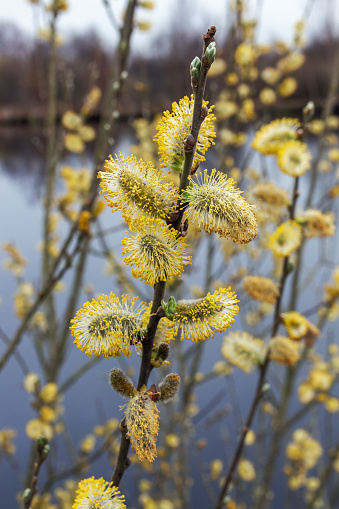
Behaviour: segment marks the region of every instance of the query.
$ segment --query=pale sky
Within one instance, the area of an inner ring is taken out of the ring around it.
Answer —
[[[308,21],[306,34],[309,38],[312,34],[324,32],[326,15],[330,11],[330,20],[337,36],[339,32],[339,0],[247,0],[248,9],[246,17],[256,17],[258,6],[262,5],[260,24],[258,30],[258,42],[263,43],[271,42],[277,38],[289,43],[293,36],[293,25],[302,18],[306,6],[313,5]],[[154,0],[156,8],[152,11],[138,8],[137,19],[152,22],[154,28],[149,32],[136,32],[133,36],[133,49],[145,49],[151,44],[154,36],[158,36],[164,30],[169,28],[176,13],[178,20],[186,30],[195,30],[199,33],[204,33],[210,25],[215,25],[219,33],[226,32],[229,21],[226,17],[228,0]],[[72,33],[82,33],[92,28],[96,30],[107,43],[115,43],[115,37],[104,7],[103,0],[68,0],[70,8],[66,13],[61,14],[58,25],[59,31],[65,38]],[[27,0],[0,0],[2,7],[0,14],[0,21],[10,21],[16,24],[30,35],[34,35],[34,28],[32,6]],[[119,20],[127,0],[109,0],[111,5]],[[43,20],[40,16],[39,24],[43,27]]]

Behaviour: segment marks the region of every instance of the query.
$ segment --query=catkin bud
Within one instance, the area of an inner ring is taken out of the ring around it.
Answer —
[[[50,451],[50,447],[47,443],[43,448],[41,453],[41,457],[45,460],[48,455]]]
[[[164,342],[161,342],[159,346],[154,358],[153,360],[152,358],[152,366],[157,368],[158,367],[162,366],[164,362],[168,358],[169,352],[169,344]]]
[[[163,402],[167,403],[172,400],[177,393],[179,388],[180,380],[180,379],[179,375],[172,373],[166,376],[159,386],[159,388],[161,392],[161,396],[160,401]]]
[[[118,393],[124,397],[128,398],[134,395],[136,391],[133,384],[131,380],[123,371],[118,368],[113,368],[110,373],[109,381],[113,389]]]
[[[303,113],[303,119],[304,123],[310,122],[312,119],[314,115],[315,111],[315,106],[313,101],[309,101],[303,109],[302,111]]]

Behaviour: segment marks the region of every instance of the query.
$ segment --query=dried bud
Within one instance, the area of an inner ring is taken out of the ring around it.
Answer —
[[[152,401],[157,402],[160,400],[161,395],[160,390],[158,385],[154,384],[153,383],[148,391],[148,393],[149,395],[152,400]]]
[[[192,134],[189,134],[186,138],[185,140],[184,149],[185,152],[192,152],[195,146],[195,139]]]
[[[180,376],[172,373],[166,376],[159,386],[159,388],[161,392],[161,396],[160,401],[166,403],[172,400],[177,393],[179,388],[180,382]]]
[[[161,359],[159,360],[164,361],[168,358],[169,352],[169,344],[164,342],[163,342],[161,343],[160,343],[156,357],[156,359]]]
[[[136,391],[134,387],[133,383],[127,375],[123,371],[118,368],[111,369],[109,381],[113,389],[118,393],[124,397],[128,398],[134,395]]]
[[[203,106],[201,110],[201,118],[205,119],[207,116],[209,112],[208,108],[206,107],[208,106]]]
[[[184,222],[181,223],[179,229],[179,233],[180,233],[182,237],[186,237],[188,232],[188,219],[186,218]]]

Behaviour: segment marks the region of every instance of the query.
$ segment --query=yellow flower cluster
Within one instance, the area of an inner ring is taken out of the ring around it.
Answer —
[[[72,509],[96,508],[105,509],[126,509],[125,498],[113,484],[107,482],[102,478],[98,479],[92,478],[81,480],[76,491],[76,498],[72,507]]]
[[[135,450],[139,460],[147,459],[151,464],[157,455],[156,447],[156,443],[159,427],[159,413],[156,404],[151,398],[149,393],[144,388],[129,400],[126,406],[125,416],[127,429],[127,435],[131,441],[132,449]]]
[[[176,326],[181,328],[182,335],[182,339],[191,339],[196,342],[207,339],[214,336],[216,332],[222,332],[231,326],[238,311],[236,295],[229,289],[219,289],[213,294],[208,293],[205,297],[197,300],[184,300],[178,301],[173,319]]]
[[[275,303],[280,293],[278,288],[276,284],[270,279],[264,277],[254,276],[245,276],[242,283],[242,286],[244,290],[252,299],[271,304]]]
[[[135,278],[139,277],[147,283],[153,285],[157,282],[169,280],[175,276],[179,276],[183,270],[183,265],[190,264],[192,260],[187,254],[187,246],[183,237],[178,237],[177,232],[159,219],[145,219],[143,218],[135,223],[132,229],[138,235],[125,238],[122,242],[123,246],[122,253],[126,255],[129,251],[133,254],[125,258],[125,263],[129,265],[135,265],[136,269],[132,269],[132,274]]]
[[[288,444],[286,450],[286,457],[290,460],[290,464],[286,466],[284,470],[289,478],[288,483],[291,490],[296,490],[303,486],[307,485],[307,472],[317,464],[323,452],[322,448],[319,442],[312,437],[306,430],[301,428],[293,431],[293,441]]]
[[[75,318],[71,321],[72,325],[70,328],[72,334],[75,338],[74,343],[80,350],[85,351],[86,355],[90,356],[94,355],[98,357],[101,354],[105,357],[125,355],[129,357],[131,349],[131,344],[137,345],[141,340],[143,332],[143,326],[141,314],[146,307],[144,303],[140,303],[134,310],[134,307],[138,298],[132,298],[126,295],[122,295],[121,302],[112,292],[109,296],[103,295],[98,298],[84,304],[83,308],[77,312]]]
[[[241,191],[235,187],[236,183],[234,180],[213,169],[209,176],[206,169],[203,175],[199,177],[197,182],[191,181],[190,185],[183,194],[183,199],[187,204],[186,213],[188,218],[204,228],[208,233],[215,232],[224,237],[230,237],[235,242],[239,244],[248,243],[256,237],[258,232],[253,205],[249,205],[241,195]]]
[[[192,124],[194,100],[192,95],[190,99],[186,96],[178,102],[179,104],[175,102],[172,105],[172,112],[165,111],[157,127],[158,134],[154,137],[159,146],[159,153],[163,162],[161,166],[165,168],[168,167],[175,171],[182,171],[183,167],[185,153],[184,152],[184,145],[186,137],[190,134]],[[205,160],[204,155],[208,148],[214,143],[213,139],[216,135],[214,130],[213,121],[216,119],[212,112],[213,106],[209,108],[208,113],[201,126],[195,148],[194,164]],[[208,107],[208,101],[203,101],[203,107]]]
[[[101,178],[101,184],[102,192],[105,192],[105,198],[112,211],[120,210],[124,218],[129,225],[133,223],[136,218],[145,215],[155,218],[161,218],[165,219],[175,212],[177,197],[177,193],[175,188],[172,184],[164,183],[165,178],[161,171],[157,169],[150,163],[146,163],[133,157],[128,157],[125,159],[120,153],[120,160],[116,157],[114,160],[110,155],[110,160],[106,161],[104,168],[106,171],[99,172],[98,177]]]

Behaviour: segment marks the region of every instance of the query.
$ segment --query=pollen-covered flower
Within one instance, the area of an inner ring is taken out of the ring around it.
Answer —
[[[258,232],[253,205],[249,205],[241,195],[242,191],[235,187],[236,182],[231,178],[227,179],[225,175],[213,169],[209,176],[206,169],[197,182],[191,182],[189,186],[183,193],[183,201],[187,202],[186,214],[190,220],[202,226],[208,233],[215,232],[224,237],[230,237],[235,242],[239,244],[248,243],[256,237]]]
[[[256,366],[257,366],[264,361],[267,349],[267,348],[263,340],[255,339],[250,333],[239,331],[234,332],[230,332],[224,339],[221,349],[222,355],[232,364],[240,368],[246,373],[252,373]]]
[[[132,253],[124,259],[125,263],[129,265],[135,265],[136,268],[132,268],[132,274],[135,278],[139,277],[147,283],[153,285],[157,282],[169,280],[175,276],[179,276],[183,270],[183,265],[190,264],[192,260],[187,253],[187,246],[183,237],[178,237],[178,232],[159,219],[144,219],[135,223],[132,229],[137,235],[126,238],[122,241],[123,246],[122,251],[123,254]]]
[[[305,61],[305,57],[302,53],[292,52],[277,62],[277,69],[286,74],[293,72],[298,69],[303,65]]]
[[[281,145],[277,152],[277,159],[278,165],[281,171],[293,177],[298,177],[304,174],[311,167],[310,162],[312,156],[308,149],[306,144],[300,141],[296,140],[292,140]]]
[[[157,127],[158,134],[154,137],[159,146],[159,151],[162,161],[161,166],[170,168],[176,171],[182,171],[185,156],[184,149],[185,138],[190,134],[193,115],[194,101],[193,94],[190,99],[186,96],[177,103],[172,103],[172,113],[165,111]],[[204,154],[211,145],[214,144],[213,139],[216,135],[214,129],[213,122],[215,118],[212,105],[209,109],[209,113],[202,123],[195,149],[194,164],[205,160]],[[203,101],[203,107],[208,105],[208,101]]]
[[[277,119],[262,127],[257,133],[252,143],[252,147],[265,155],[276,154],[279,148],[288,141],[296,139],[296,132],[300,125],[299,119],[293,118],[283,118],[281,119]]]
[[[333,215],[330,213],[322,213],[321,211],[314,209],[308,209],[300,214],[297,218],[298,222],[302,224],[304,228],[304,233],[305,237],[309,238],[318,237],[333,236],[335,232],[335,226],[333,222]]]
[[[277,207],[287,207],[289,200],[289,195],[288,191],[276,185],[272,182],[268,181],[260,182],[251,188],[251,195],[262,203],[272,206]]]
[[[72,325],[70,328],[72,334],[75,338],[74,342],[79,349],[83,351],[89,356],[96,355],[97,357],[101,354],[107,358],[111,356],[130,355],[131,345],[139,343],[143,332],[142,313],[146,306],[142,303],[134,309],[136,302],[139,298],[132,298],[126,295],[122,295],[121,302],[112,292],[109,296],[103,295],[98,298],[84,304],[83,308],[77,312],[75,318],[71,321]]]
[[[105,171],[98,172],[98,176],[102,179],[100,184],[105,196],[106,201],[113,211],[120,210],[127,223],[131,224],[137,216],[144,215],[165,218],[170,216],[175,210],[177,196],[175,188],[172,184],[164,182],[165,178],[161,171],[155,168],[152,163],[144,163],[140,158],[139,162],[135,157],[128,157],[125,159],[120,153],[120,160],[111,156],[104,166]]]
[[[270,279],[264,277],[254,276],[245,276],[242,283],[242,286],[244,290],[252,299],[271,304],[275,303],[280,293],[278,288],[276,284]]]
[[[297,249],[298,249],[301,243],[302,234],[301,227],[297,222],[292,220],[288,220],[288,221],[280,225],[276,231],[269,237],[268,244],[268,248],[272,250],[276,257],[284,257],[288,256],[292,253]]]
[[[176,303],[175,311],[173,317],[176,326],[181,328],[182,334],[182,339],[191,339],[196,342],[207,339],[214,336],[216,332],[222,332],[231,326],[234,321],[234,317],[237,313],[239,309],[237,303],[236,295],[229,289],[220,289],[211,295],[209,292],[204,298],[193,300],[181,300]]]
[[[147,459],[151,464],[157,455],[156,447],[156,443],[159,427],[159,413],[156,404],[151,398],[149,392],[144,388],[128,401],[126,408],[125,415],[127,430],[127,435],[131,442],[132,448],[136,453],[140,460]]]
[[[281,97],[288,97],[293,94],[297,90],[298,84],[297,80],[296,79],[292,77],[287,77],[289,78],[285,78],[279,85],[278,88],[278,92]]]
[[[97,479],[91,476],[91,478],[80,481],[76,494],[76,498],[72,507],[72,509],[126,509],[125,498],[113,484],[106,482],[103,478]]]

